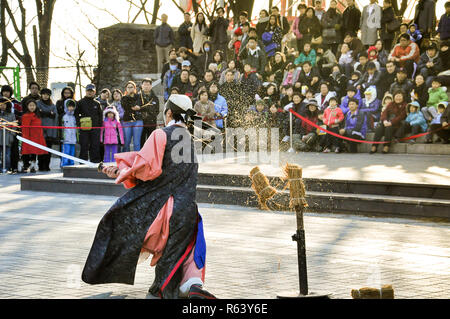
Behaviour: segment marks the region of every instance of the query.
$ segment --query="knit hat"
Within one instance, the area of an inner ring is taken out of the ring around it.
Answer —
[[[120,121],[120,117],[118,112],[115,106],[113,105],[109,105],[104,109],[103,114],[104,119],[106,119],[108,113],[113,113],[115,117],[115,118],[118,122]]]

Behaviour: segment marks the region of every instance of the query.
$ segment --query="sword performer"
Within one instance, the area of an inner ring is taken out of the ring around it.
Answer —
[[[140,152],[119,153],[114,156],[118,167],[106,167],[102,170],[118,184],[122,183],[129,191],[117,200],[100,222],[82,274],[82,281],[91,284],[120,283],[133,285],[137,263],[152,253],[151,266],[155,266],[155,279],[149,290],[149,294],[157,297],[170,299],[183,298],[215,299],[215,296],[204,289],[206,245],[203,232],[202,220],[195,201],[198,169],[193,140],[187,129],[186,123],[189,116],[195,115],[191,101],[187,96],[172,94],[166,103],[164,113],[165,128],[154,130]]]

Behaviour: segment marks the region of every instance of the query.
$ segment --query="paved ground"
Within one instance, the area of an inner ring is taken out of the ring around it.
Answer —
[[[139,265],[134,286],[112,284],[91,286],[81,282],[80,275],[92,242],[98,222],[115,199],[114,197],[27,192],[20,192],[19,176],[0,176],[0,294],[0,298],[144,298],[154,276],[148,262]],[[336,298],[350,298],[350,289],[387,284],[393,284],[397,298],[450,298],[450,223],[432,223],[405,219],[369,218],[346,215],[329,215],[308,213],[305,218],[310,292],[333,293]],[[275,298],[278,292],[298,290],[296,246],[291,237],[295,229],[295,218],[293,214],[265,212],[243,207],[199,204],[204,220],[207,245],[207,288],[221,298]]]

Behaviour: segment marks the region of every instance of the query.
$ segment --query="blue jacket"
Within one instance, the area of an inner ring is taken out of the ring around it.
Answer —
[[[423,112],[418,111],[417,112],[411,113],[409,113],[405,120],[407,122],[412,126],[413,125],[420,125],[423,132],[426,132],[427,130],[427,122],[422,113]]]
[[[450,38],[450,15],[448,15],[444,13],[441,17],[439,23],[438,27],[437,32],[440,33],[440,38],[441,40],[445,40]]]
[[[430,125],[436,124],[440,125],[441,123],[441,118],[442,114],[441,113],[437,113],[439,114],[431,120],[433,121],[430,122]]]
[[[367,126],[367,119],[366,115],[358,110],[353,114],[350,113],[352,112],[348,112],[345,118],[345,129],[347,134],[351,136],[352,135],[358,135],[361,139],[365,139],[366,138]]]
[[[222,116],[223,117],[227,116],[228,110],[227,102],[226,101],[224,97],[219,94],[218,94],[216,99],[214,102],[215,107],[215,111],[216,113],[220,113]],[[215,121],[217,128],[223,128],[223,119],[217,119]]]
[[[64,137],[63,143],[66,144],[77,144],[77,129],[64,129],[63,133]],[[71,115],[68,110],[65,115],[64,115],[62,119],[63,125],[65,127],[76,127],[77,125],[75,116],[72,111]]]
[[[180,72],[181,71],[177,69],[176,71],[172,73],[171,70],[167,71],[164,77],[164,81],[163,85],[164,89],[164,100],[167,101],[169,97],[170,90],[172,86],[172,84],[175,78]]]
[[[381,113],[381,102],[379,99],[375,99],[375,100],[368,104],[365,103],[367,103],[365,98],[361,100],[361,104],[359,108],[360,111],[366,113],[366,116],[370,115],[374,117],[375,120],[379,120]]]
[[[346,94],[346,96],[344,96],[341,102],[341,103],[340,107],[344,114],[345,115],[347,114],[349,110],[348,105],[349,98]],[[355,98],[359,101],[358,106],[358,110],[361,106],[362,102],[361,94],[359,90],[356,91],[358,92],[354,95],[354,99]]]

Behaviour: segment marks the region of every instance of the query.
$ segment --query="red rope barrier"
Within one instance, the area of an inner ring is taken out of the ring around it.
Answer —
[[[374,144],[383,144],[392,143],[387,141],[379,142],[373,141],[369,141],[354,139],[344,136],[335,133],[323,128],[316,124],[310,121],[306,118],[300,115],[296,112],[294,110],[290,109],[289,111],[294,115],[299,118],[303,121],[307,123],[307,124],[336,137],[346,140],[359,143]],[[434,133],[443,129],[445,128],[443,127],[440,128],[429,132],[422,133],[408,137],[398,139],[398,141],[404,141],[417,138],[423,136]]]

